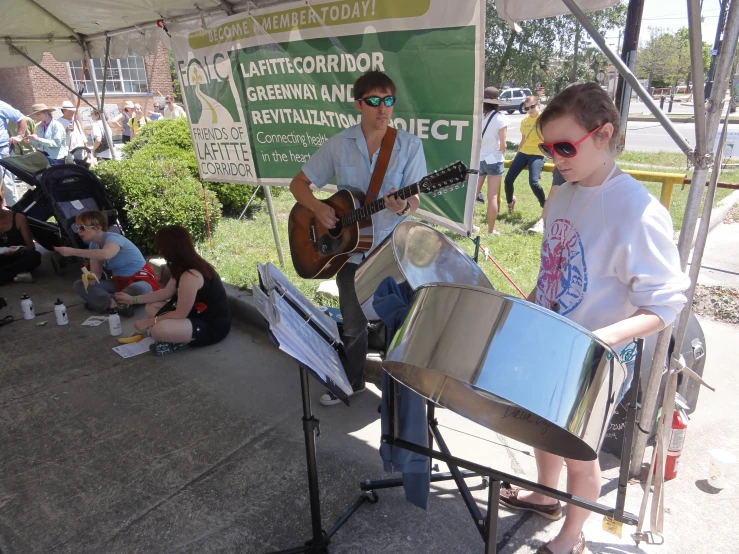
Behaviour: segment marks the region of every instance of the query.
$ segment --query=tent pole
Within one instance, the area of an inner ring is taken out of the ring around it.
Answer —
[[[630,0],[628,6],[627,21],[625,26],[623,47],[621,53],[621,58],[633,74],[635,65],[636,53],[638,46],[641,22],[645,0]],[[619,76],[615,103],[619,110],[621,115],[621,125],[619,141],[620,150],[625,149],[625,144],[631,98],[631,86],[625,81],[623,76]]]
[[[103,123],[103,127],[110,149],[112,158],[116,159],[115,147],[113,143],[111,131],[105,117],[104,107],[98,86],[95,70],[88,43],[85,48],[91,70],[90,73],[93,84],[94,93],[98,104],[98,110],[101,115],[101,120]],[[104,79],[107,72],[107,68],[109,49],[108,51],[109,42],[106,46],[106,55],[104,61]]]
[[[102,90],[100,100],[100,110],[103,115],[101,119],[106,137],[109,145],[112,158],[116,160],[116,151],[114,143],[112,139],[112,132],[107,121],[106,120],[104,114],[104,110],[108,70],[111,39],[110,37],[106,37],[106,47],[103,62],[103,79]]]
[[[692,310],[692,304],[704,253],[708,234],[715,193],[721,172],[721,163],[728,133],[729,114],[728,109],[724,121],[714,165],[701,216],[696,243],[691,261],[689,273],[692,286],[686,291],[687,301],[686,305],[680,314],[677,328],[676,337],[683,343]],[[678,392],[684,395],[689,383],[689,379],[683,379]]]
[[[696,122],[696,141],[697,145],[692,183],[700,183],[701,187],[691,184],[678,244],[682,270],[686,268],[695,231],[709,166],[712,162],[713,143],[708,140],[716,134],[720,116],[720,105],[728,86],[728,75],[733,56],[734,48],[728,45],[735,45],[739,36],[739,1],[732,1],[724,44],[728,46],[721,51],[717,65],[716,79],[709,102],[706,104],[703,92],[704,72],[701,50],[702,44],[699,0],[689,0],[688,9],[692,72],[694,79],[694,110]],[[672,333],[672,325],[659,334],[648,383],[643,396],[641,421],[646,423],[641,426],[651,431],[655,421],[658,399],[658,394]],[[635,437],[630,474],[634,477],[639,477],[648,435],[638,431]],[[674,342],[673,352],[679,356],[686,331],[691,308],[688,302],[680,316]],[[707,207],[705,228],[697,237],[696,249],[701,257],[707,237],[711,207]],[[697,279],[693,278],[686,294],[689,300],[693,298]],[[696,275],[700,268],[700,259],[695,259],[695,253],[691,272]],[[707,116],[703,111],[707,105]]]
[[[59,84],[72,93],[75,97],[79,97],[78,91],[76,91],[42,66],[24,52],[18,48],[8,39],[6,41],[9,47],[14,53],[22,56]],[[82,97],[81,99],[92,108],[95,107]]]
[[[269,215],[274,238],[277,249],[280,266],[284,269],[285,265],[283,251],[280,237],[278,229],[276,216],[274,210],[270,188],[269,186],[261,185],[263,189]]]
[[[693,148],[679,132],[665,114],[659,108],[652,98],[618,55],[609,48],[601,34],[574,0],[561,0],[583,26],[594,41],[615,67],[664,128],[670,136],[691,161],[693,157]]]

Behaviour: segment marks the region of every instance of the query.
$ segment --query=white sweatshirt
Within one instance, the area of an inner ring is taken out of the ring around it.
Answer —
[[[556,301],[559,314],[593,331],[627,318],[638,309],[645,309],[658,315],[666,325],[673,322],[687,301],[683,292],[690,284],[689,278],[681,271],[678,251],[673,241],[673,228],[670,214],[634,177],[624,174],[613,178],[598,187],[584,187],[566,182],[552,199],[546,223],[546,230],[541,249],[541,261],[536,293],[536,303],[549,309]]]

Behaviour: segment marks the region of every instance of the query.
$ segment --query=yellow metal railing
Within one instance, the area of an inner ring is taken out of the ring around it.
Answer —
[[[636,180],[644,182],[657,182],[662,184],[660,196],[660,201],[668,210],[670,207],[675,184],[681,186],[686,182],[687,174],[665,173],[636,170],[622,170],[626,173],[634,177]],[[544,163],[543,171],[553,172],[555,167],[553,163]],[[508,168],[513,160],[505,160],[505,167]]]

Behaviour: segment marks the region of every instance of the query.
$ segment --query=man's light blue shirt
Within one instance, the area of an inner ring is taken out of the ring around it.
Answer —
[[[47,153],[50,159],[55,160],[62,159],[66,156],[68,151],[66,141],[66,130],[58,120],[51,120],[47,126],[38,125],[36,135],[39,141],[30,141],[35,147]]]
[[[370,159],[365,138],[361,129],[361,124],[357,124],[339,133],[324,143],[302,168],[303,173],[318,189],[329,183],[335,184],[339,190],[350,190],[366,194],[379,154],[379,148]],[[426,162],[421,139],[403,130],[398,130],[388,166],[379,195],[385,195],[394,187],[398,190],[419,181],[427,175]],[[373,249],[392,232],[397,224],[407,219],[387,210],[382,210],[372,216],[373,220],[374,240]],[[348,260],[352,263],[361,263],[364,254],[355,254]]]
[[[7,128],[7,120],[11,120],[18,123],[25,117],[19,110],[0,100],[0,148],[5,147],[9,145],[9,136]]]

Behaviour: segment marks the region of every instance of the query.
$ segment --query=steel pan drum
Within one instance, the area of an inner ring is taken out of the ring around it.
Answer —
[[[362,262],[355,275],[355,287],[359,301],[369,320],[379,320],[372,307],[372,300],[375,292],[380,284],[386,277],[391,276],[399,283],[407,281],[414,290],[423,285],[431,283],[454,283],[478,286],[492,290],[493,286],[480,268],[469,255],[446,236],[427,225],[412,221],[404,221],[396,226],[393,232]]]
[[[550,311],[525,301],[483,288],[451,284],[433,284],[420,287],[402,327],[397,331],[382,366],[395,379],[430,400],[497,432],[547,452],[578,460],[595,460],[614,408],[617,395],[626,377],[626,370],[612,349],[584,328]]]

